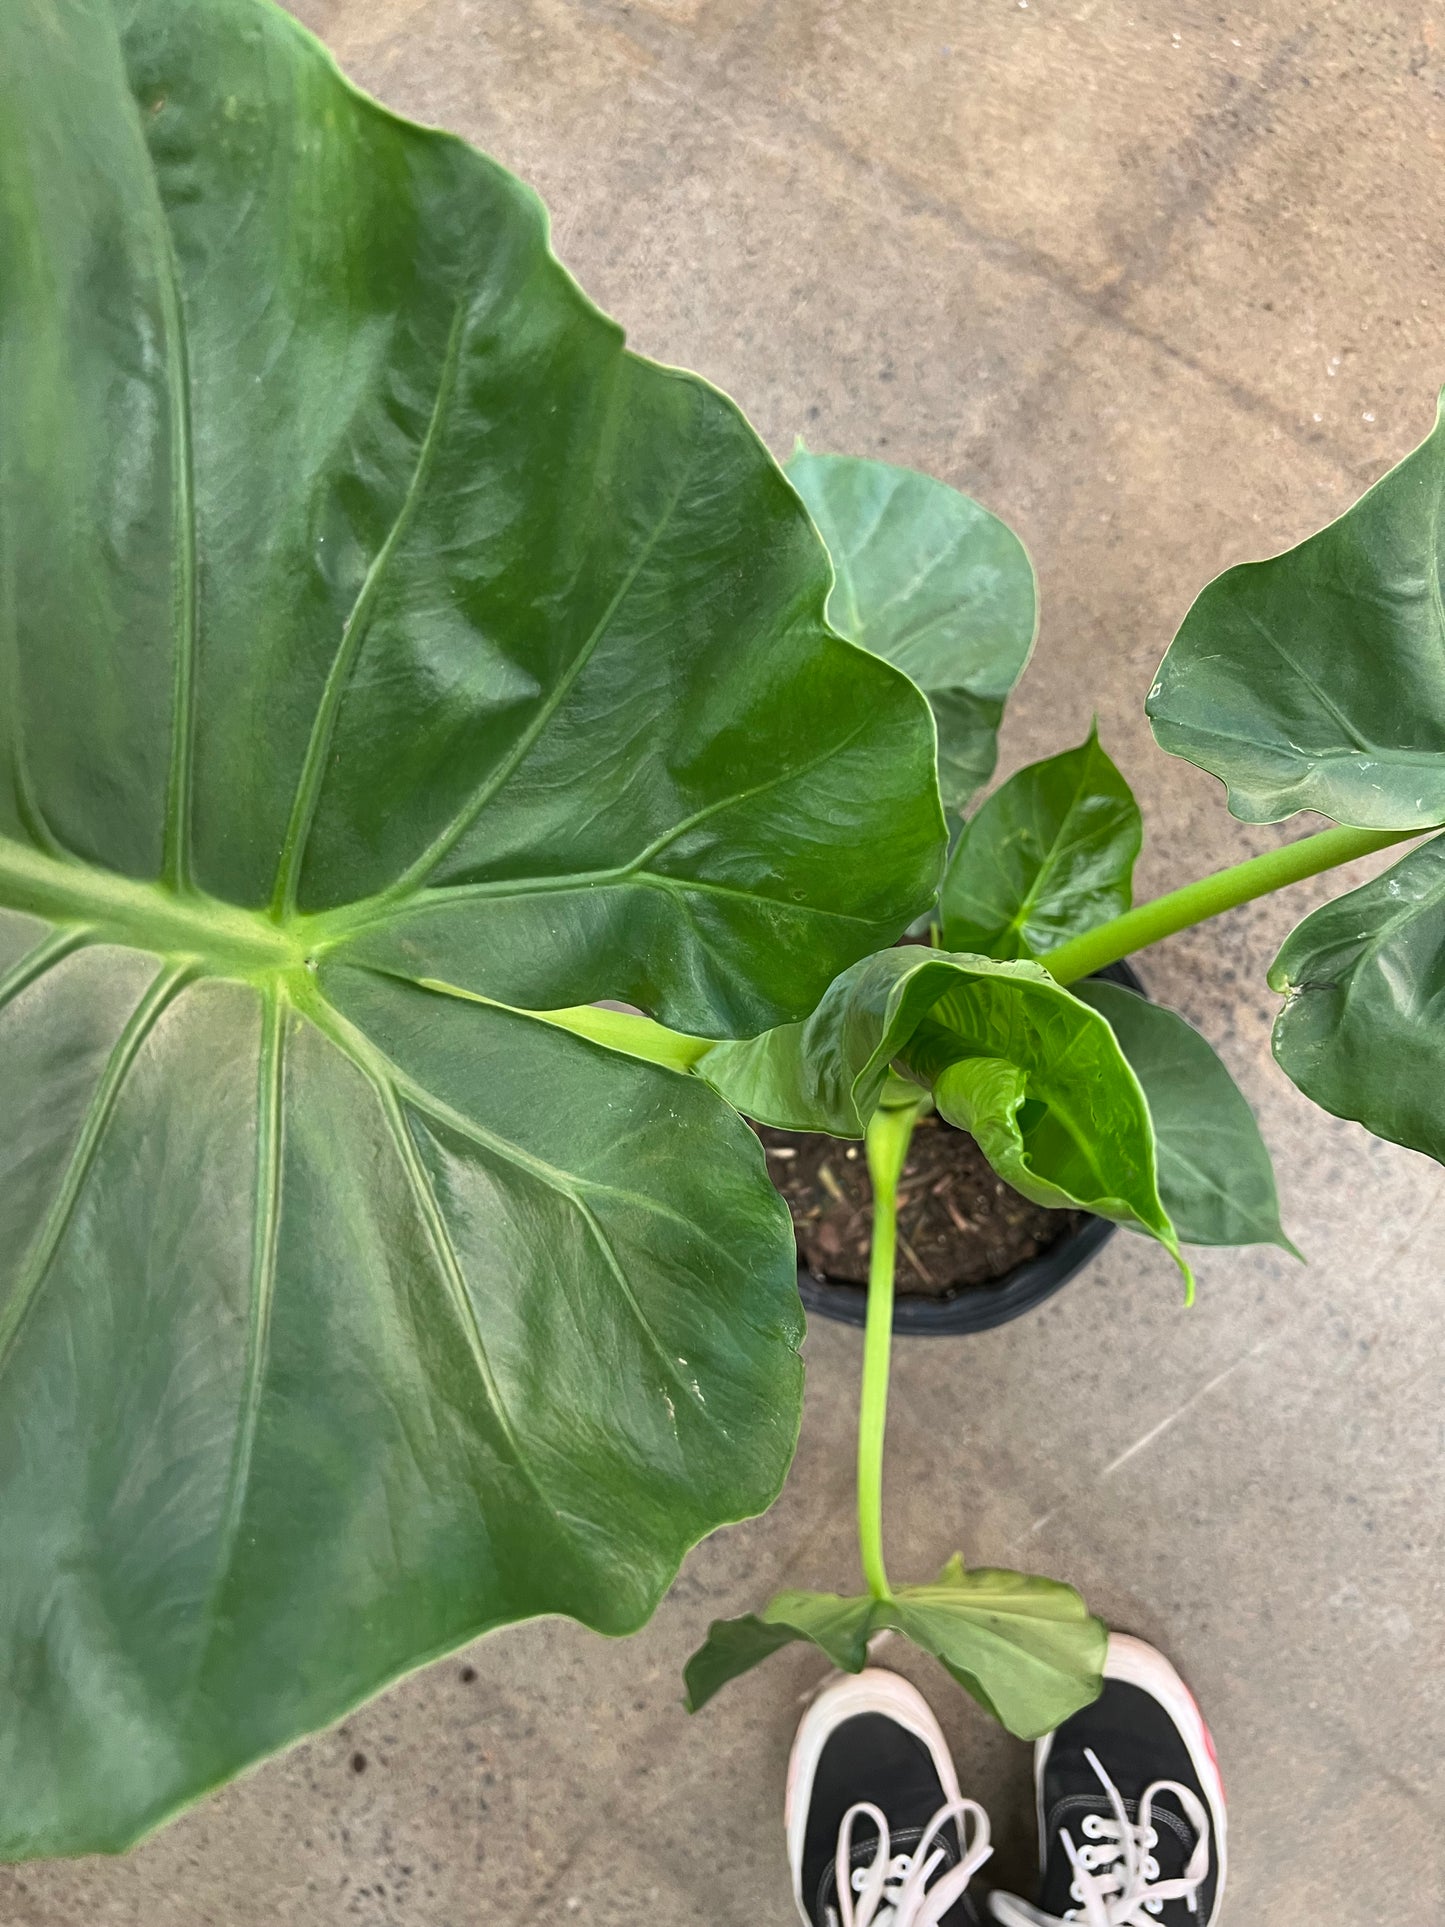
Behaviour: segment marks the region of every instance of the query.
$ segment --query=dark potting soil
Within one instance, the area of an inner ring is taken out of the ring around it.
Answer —
[[[990,1284],[1085,1221],[1085,1213],[1047,1209],[1026,1200],[996,1176],[971,1137],[932,1116],[919,1120],[899,1186],[899,1231],[896,1289],[900,1294],[940,1298],[962,1288]],[[817,1275],[840,1282],[867,1283],[872,1193],[862,1144],[758,1126],[771,1177],[790,1208],[801,1256]]]

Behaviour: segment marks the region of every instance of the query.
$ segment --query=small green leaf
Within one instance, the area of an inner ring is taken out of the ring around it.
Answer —
[[[1229,808],[1246,821],[1273,821],[1310,808],[1346,825],[1385,829],[1435,825],[1445,818],[1445,559],[1440,534],[1445,495],[1445,411],[1428,438],[1333,524],[1278,557],[1232,568],[1203,589],[1165,657],[1147,704],[1159,745],[1220,777],[1229,785]]]
[[[713,1623],[706,1642],[686,1667],[689,1710],[697,1711],[718,1689],[791,1641],[811,1640],[841,1669],[856,1673],[867,1663],[867,1640],[886,1629],[898,1632],[935,1657],[982,1706],[1018,1737],[1034,1740],[1098,1697],[1108,1634],[1074,1589],[1050,1579],[989,1567],[969,1571],[955,1555],[932,1585],[901,1588],[888,1600],[796,1592],[781,1594],[759,1615]]]
[[[1121,986],[1097,979],[1074,985],[1075,994],[1108,1020],[1145,1093],[1155,1130],[1160,1195],[1182,1243],[1210,1246],[1276,1245],[1296,1256],[1300,1255],[1282,1228],[1275,1180],[1269,1153],[1247,1100],[1210,1044],[1185,1019]]]
[[[1142,842],[1142,820],[1131,790],[1092,732],[1083,746],[1021,769],[981,806],[965,829],[946,872],[940,900],[943,940],[947,948],[1005,959],[1044,955],[1068,939],[1125,912],[1130,907],[1132,870]]]
[[[786,1644],[807,1640],[817,1646],[842,1670],[857,1673],[865,1666],[874,1602],[867,1596],[851,1598],[830,1594],[792,1591],[777,1595],[762,1614],[712,1623],[706,1642],[685,1665],[688,1711],[697,1712],[726,1683],[750,1670]]]
[[[959,810],[993,771],[1002,707],[1028,660],[1036,629],[1036,583],[1027,551],[1008,527],[976,502],[938,480],[905,468],[860,458],[814,455],[800,445],[786,468],[833,556],[836,581],[828,606],[829,619],[840,632],[906,672],[928,697],[937,723],[940,789],[949,810]]]
[[[1361,1122],[1377,1135],[1445,1161],[1445,1022],[1445,836],[1418,845],[1384,874],[1311,914],[1288,936],[1269,973],[1270,985],[1288,997],[1274,1027],[1274,1055],[1295,1084],[1326,1111]]]
[[[861,1137],[894,1060],[932,1092],[941,1114],[974,1135],[996,1171],[1025,1195],[1048,1205],[1075,1206],[1143,1229],[1162,1243],[1190,1279],[1158,1190],[1153,1128],[1143,1091],[1105,1018],[1056,982],[1041,965],[905,947],[891,949],[850,968],[834,981],[811,1018],[743,1042],[720,1044],[701,1059],[699,1070],[737,1108],[767,1125]]]
[[[1108,1635],[1103,1623],[1090,1615],[1077,1592],[1060,1582],[1002,1569],[966,1569],[956,1554],[932,1586],[902,1588],[896,1595],[891,1623],[919,1646],[939,1658],[956,1680],[1011,1731],[1023,1739],[1037,1739],[1096,1698],[1100,1690]]]

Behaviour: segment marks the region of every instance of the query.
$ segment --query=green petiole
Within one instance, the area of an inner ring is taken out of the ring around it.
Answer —
[[[882,1551],[882,1477],[891,1348],[897,1230],[897,1188],[915,1125],[928,1099],[920,1090],[917,1100],[879,1107],[867,1127],[865,1146],[874,1199],[858,1442],[857,1505],[860,1554],[865,1580],[874,1598],[886,1601],[892,1597]]]
[[[1335,827],[1234,865],[1141,905],[1073,939],[1039,960],[1062,985],[1078,981],[1164,938],[1252,900],[1371,853],[1429,833],[1422,829],[1383,831]]]

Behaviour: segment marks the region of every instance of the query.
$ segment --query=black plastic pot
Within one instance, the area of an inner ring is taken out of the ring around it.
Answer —
[[[961,1287],[951,1298],[895,1296],[893,1329],[896,1334],[961,1335],[985,1331],[1015,1319],[1053,1296],[1095,1256],[1118,1228],[1110,1221],[1090,1216],[1077,1229],[1066,1233],[1035,1258],[1024,1261],[991,1284]],[[808,1312],[859,1327],[866,1323],[867,1288],[856,1284],[828,1281],[800,1260],[798,1268],[799,1293]],[[1128,963],[1116,963],[1097,973],[1100,977],[1145,995],[1143,984]]]

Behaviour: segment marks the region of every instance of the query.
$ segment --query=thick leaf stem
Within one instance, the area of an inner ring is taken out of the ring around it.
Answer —
[[[861,1564],[870,1592],[878,1600],[892,1599],[882,1551],[882,1477],[891,1348],[897,1232],[897,1187],[921,1104],[912,1101],[896,1106],[880,1105],[869,1122],[865,1143],[874,1199],[858,1446],[857,1505]]]
[[[283,931],[262,915],[192,891],[183,895],[163,885],[126,877],[109,870],[22,846],[0,835],[0,905],[39,917],[95,942],[116,943],[164,957],[193,959],[220,974],[265,975],[304,968],[307,955],[305,937],[298,927]]]
[[[1358,858],[1425,834],[1421,829],[1382,831],[1336,827],[1301,839],[1235,865],[1141,905],[1073,939],[1040,959],[1059,984],[1079,981],[1147,946],[1235,907]]]

